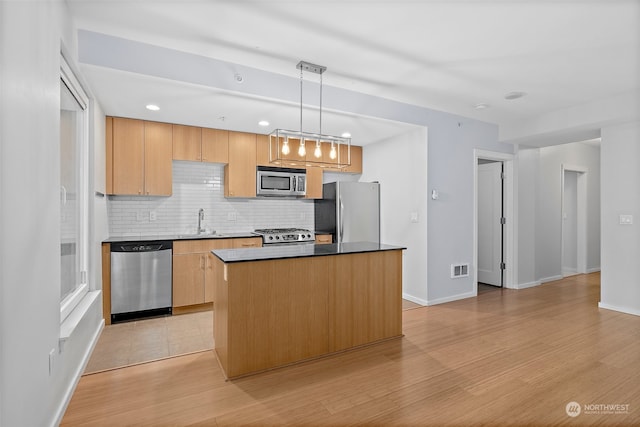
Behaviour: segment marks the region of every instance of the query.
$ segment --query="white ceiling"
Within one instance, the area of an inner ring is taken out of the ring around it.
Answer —
[[[636,0],[597,1],[593,0],[466,0],[426,1],[406,0],[249,0],[203,1],[142,0],[122,1],[91,0],[66,0],[78,28],[177,50],[291,77],[299,77],[296,62],[303,60],[327,66],[323,85],[349,90],[503,125],[640,90],[640,2]],[[268,133],[272,127],[297,127],[299,106],[235,92],[93,65],[82,65],[82,72],[107,114]],[[336,134],[349,129],[358,145],[410,130],[411,125],[327,111],[323,116],[323,132]],[[506,101],[504,95],[512,91],[526,91],[527,97]],[[164,108],[154,115],[141,107],[152,101]],[[271,128],[254,129],[259,119],[270,120]],[[490,107],[479,111],[472,106],[484,102]],[[216,109],[211,106],[212,95],[218,100]],[[305,112],[305,117],[315,119],[315,112]]]

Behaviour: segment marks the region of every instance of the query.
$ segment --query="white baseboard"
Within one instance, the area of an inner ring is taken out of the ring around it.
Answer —
[[[578,274],[578,273],[577,269],[569,268],[563,268],[562,270],[562,274],[563,278],[573,276]]]
[[[640,316],[640,310],[626,307],[621,307],[599,302],[598,305],[599,308],[620,312],[637,316]]]
[[[538,286],[542,283],[539,281],[532,281],[534,282],[529,282],[520,284],[516,284],[515,290],[516,289],[524,289]]]
[[[600,272],[601,270],[601,268],[599,267],[593,267],[595,268],[591,268],[587,269],[586,274],[594,273],[596,272]]]
[[[468,298],[477,296],[477,292],[469,292],[467,293],[454,295],[452,296],[431,300],[426,301],[426,305],[430,306],[454,301]]]
[[[540,284],[544,284],[545,283],[559,280],[563,279],[563,276],[561,275],[555,275],[557,276],[553,276],[539,279]]]
[[[417,304],[424,306],[428,305],[427,301],[417,297],[413,296],[409,294],[403,293],[402,296],[402,298]]]

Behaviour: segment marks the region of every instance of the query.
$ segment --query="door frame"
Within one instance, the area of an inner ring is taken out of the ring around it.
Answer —
[[[478,160],[481,159],[499,161],[503,163],[505,177],[503,183],[503,205],[504,209],[503,214],[506,219],[506,223],[503,230],[503,252],[504,256],[503,261],[506,265],[503,275],[503,288],[516,289],[515,277],[517,277],[517,262],[515,250],[516,238],[515,234],[516,226],[516,221],[514,181],[515,173],[514,154],[495,152],[479,149],[474,149],[473,164],[473,178],[474,182],[473,193],[473,279],[473,292],[476,296],[478,288],[477,283],[478,237]]]
[[[560,217],[561,225],[560,241],[561,259],[560,261],[561,271],[564,265],[564,222],[563,217],[565,210],[564,202],[565,200],[565,172],[577,172],[577,210],[576,214],[577,228],[577,274],[585,274],[587,270],[587,180],[588,168],[579,165],[561,164],[561,213]]]

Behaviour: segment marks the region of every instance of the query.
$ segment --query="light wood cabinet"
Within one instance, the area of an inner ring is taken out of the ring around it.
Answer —
[[[172,140],[171,125],[165,123],[151,122],[144,122],[145,135],[144,142],[144,170],[145,172],[144,195],[155,195],[170,196],[172,193]]]
[[[315,237],[315,243],[318,244],[329,244],[333,243],[331,234],[316,234]]]
[[[170,124],[122,118],[107,118],[106,124],[107,128],[107,190],[108,194],[129,195],[154,195],[169,196],[172,192],[172,133]]]
[[[256,138],[256,162],[257,166],[275,166],[269,162],[270,155],[269,152],[269,135],[264,135],[258,134]]]
[[[240,238],[232,239],[232,246],[235,250],[235,248],[243,248],[262,247],[262,237],[252,237],[250,238]]]
[[[201,147],[202,135],[202,129],[199,127],[172,124],[173,140],[173,159],[178,160],[201,161],[202,157]]]
[[[224,263],[216,257],[214,328],[215,351],[226,378],[233,378],[385,340],[402,336],[402,250],[387,251],[312,257]]]
[[[229,131],[229,162],[224,169],[224,191],[225,197],[240,197],[247,198],[256,197],[256,134]]]
[[[351,145],[351,155],[350,157],[351,163],[349,166],[342,168],[329,168],[326,170],[337,172],[358,174],[362,174],[362,147]],[[344,146],[340,146],[340,160],[345,163],[348,159],[348,151],[347,146],[342,145]]]
[[[262,241],[260,237],[250,238],[218,239],[184,240],[173,242],[173,308],[190,306],[213,302],[214,284],[214,255],[210,253],[211,250],[262,246]]]
[[[219,163],[229,163],[229,131],[216,129],[202,128],[202,140],[201,144],[202,158],[202,162]]]
[[[197,127],[173,124],[173,159],[205,162],[214,163],[228,163],[228,130],[223,130]]]
[[[322,168],[314,167],[306,167],[306,191],[305,198],[310,199],[321,199],[323,195],[323,172]]]
[[[216,249],[232,248],[232,239],[205,239],[201,240],[193,240],[175,241],[173,245],[173,307],[181,307],[213,302],[213,284],[211,280],[212,270],[212,261],[210,251]]]

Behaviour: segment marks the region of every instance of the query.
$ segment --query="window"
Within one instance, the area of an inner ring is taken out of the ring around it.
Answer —
[[[60,241],[61,287],[60,299],[61,309],[61,322],[65,319],[87,292],[88,232],[88,99],[64,58],[61,59],[60,102],[60,143],[59,147],[60,159]]]

